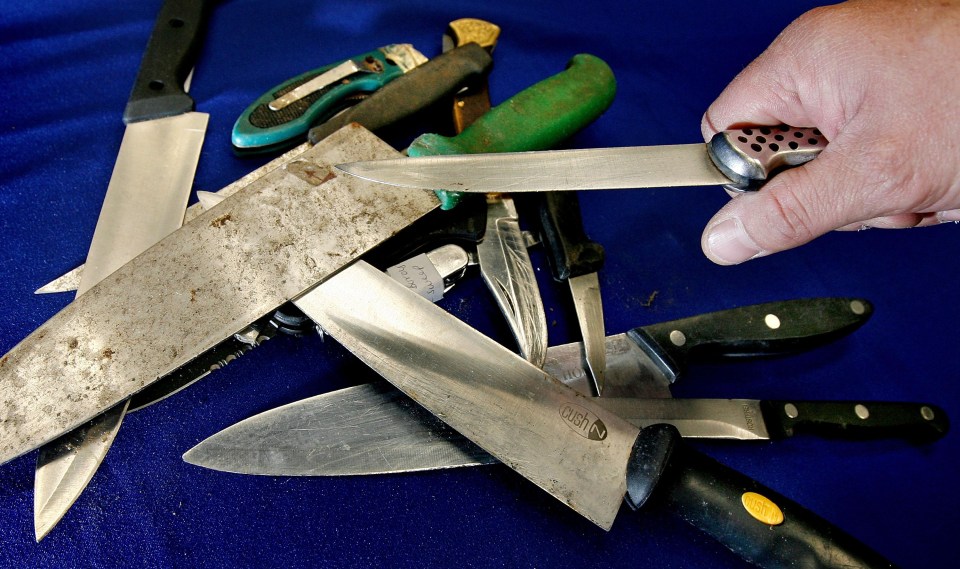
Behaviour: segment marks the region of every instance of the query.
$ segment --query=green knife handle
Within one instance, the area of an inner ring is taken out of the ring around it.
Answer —
[[[265,151],[279,148],[286,144],[295,144],[305,135],[312,124],[327,119],[352,104],[351,97],[376,91],[394,79],[403,75],[402,69],[387,57],[382,49],[377,49],[306,72],[274,87],[251,104],[240,116],[234,125],[231,140],[234,147],[239,151]],[[270,104],[302,85],[341,64],[352,60],[360,70],[308,94],[276,111],[270,108]]]
[[[486,74],[492,64],[491,56],[477,44],[469,44],[442,54],[419,66],[388,84],[364,101],[322,124],[310,129],[309,141],[315,144],[351,122],[358,122],[369,130],[374,131],[412,115],[436,102],[450,97],[468,82]]]
[[[722,359],[785,355],[820,346],[849,334],[864,324],[872,316],[873,308],[869,301],[852,298],[812,298],[759,304],[709,313],[669,322],[661,323],[631,330],[628,334],[658,365],[670,377],[676,377],[690,361],[708,361]]]
[[[793,501],[705,455],[680,440],[679,432],[671,425],[659,424],[642,429],[627,471],[627,502],[634,510],[645,504],[665,506],[689,523],[710,535],[745,560],[765,568],[815,567],[820,568],[866,568],[893,567],[892,563],[860,541],[828,521]]]
[[[184,89],[185,82],[192,69],[200,46],[204,22],[212,2],[199,0],[166,0],[156,20],[131,93],[122,118],[126,124],[182,114],[193,110],[195,103]]]
[[[583,230],[581,210],[576,192],[543,192],[540,196],[539,213],[541,229],[541,237],[546,246],[548,260],[555,279],[559,281],[565,281],[571,278],[600,271],[604,261],[604,249],[602,245],[589,239]]]
[[[565,70],[526,89],[491,110],[457,136],[450,138],[434,134],[425,134],[415,139],[407,151],[409,156],[543,150],[557,145],[597,119],[611,105],[616,89],[616,82],[610,67],[599,58],[585,53],[573,57]],[[458,203],[460,193],[445,191],[438,191],[442,209],[450,209]]]
[[[899,437],[921,442],[931,442],[944,436],[949,429],[949,421],[946,412],[940,407],[926,403],[851,401],[778,401],[766,400],[759,403],[770,438],[782,438],[794,435],[797,431],[821,435],[857,439],[865,439],[885,437]]]

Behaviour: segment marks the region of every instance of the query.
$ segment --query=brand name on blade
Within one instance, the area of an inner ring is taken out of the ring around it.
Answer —
[[[560,407],[559,412],[561,417],[569,428],[580,435],[590,440],[601,441],[607,437],[607,429],[603,421],[582,407],[569,403],[565,403]]]

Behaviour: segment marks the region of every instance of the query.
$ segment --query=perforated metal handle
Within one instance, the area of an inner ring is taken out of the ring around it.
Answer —
[[[708,146],[710,156],[714,163],[733,183],[724,187],[737,191],[753,191],[758,189],[768,180],[781,170],[803,164],[815,158],[825,147],[828,142],[819,130],[814,128],[797,128],[785,125],[766,127],[754,127],[725,131],[714,135]]]

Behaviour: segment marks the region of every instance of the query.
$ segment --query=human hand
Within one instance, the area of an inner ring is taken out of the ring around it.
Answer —
[[[740,195],[723,207],[707,224],[701,243],[707,258],[726,266],[798,246],[832,230],[860,229],[865,227],[906,228],[960,220],[960,3],[947,1],[874,0],[853,2],[812,10],[794,21],[767,50],[734,79],[703,116],[702,129],[705,139],[722,130],[743,126],[784,124],[819,128],[830,143],[814,161],[778,174],[759,191]]]

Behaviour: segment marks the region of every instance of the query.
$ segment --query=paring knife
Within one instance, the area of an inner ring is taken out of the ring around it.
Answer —
[[[814,158],[828,143],[817,129],[780,125],[754,127],[717,133],[706,145],[698,144],[527,152],[515,152],[482,156],[455,156],[395,159],[337,165],[340,170],[365,179],[396,186],[462,192],[502,192],[610,189],[721,185],[736,191],[756,190],[768,179],[784,168],[800,165]]]
[[[891,565],[880,554],[812,512],[684,444],[673,426],[663,424],[640,429],[599,405],[599,398],[586,398],[431,303],[410,292],[361,261],[343,270],[320,287],[296,301],[297,306],[343,346],[421,405],[496,458],[602,528],[610,529],[624,499],[634,510],[651,500],[665,505],[749,561],[765,567],[878,567]],[[349,306],[337,300],[347,295],[356,301]]]
[[[676,426],[684,437],[725,438],[748,440],[776,439],[802,432],[851,437],[893,436],[928,442],[943,435],[949,427],[946,413],[932,405],[901,403],[819,402],[763,402],[751,400],[670,399],[670,385],[689,363],[780,355],[812,348],[852,332],[870,317],[870,304],[858,299],[820,298],[792,300],[731,309],[639,328],[605,339],[611,363],[609,392],[616,392],[617,398],[600,398],[599,403],[639,426],[665,421]],[[243,420],[205,439],[185,454],[184,461],[206,468],[244,474],[283,476],[324,476],[399,473],[496,463],[494,459],[386,383],[374,383],[343,389],[294,402]],[[586,396],[590,394],[580,343],[549,347],[544,370]],[[679,334],[691,338],[685,349],[669,339]]]
[[[405,73],[426,62],[427,58],[409,44],[392,44],[304,73],[272,88],[249,106],[239,117],[233,127],[231,142],[236,150],[243,153],[272,151],[305,140],[311,125],[321,122],[359,101],[359,96],[368,95]]]
[[[427,192],[397,193],[335,173],[332,165],[360,157],[371,158],[394,156],[397,152],[359,126],[348,126],[280,166],[254,174],[257,178],[211,210],[199,216],[107,277],[99,286],[78,298],[0,358],[0,437],[0,463],[4,463],[72,429],[175,370],[293,298],[311,289],[364,253],[436,208],[438,200]],[[597,115],[584,110],[597,67],[606,65],[591,56],[580,56],[564,71],[524,91],[512,101],[528,112],[549,107],[549,116],[534,112],[518,115],[513,107],[500,105],[458,136],[458,142],[472,141],[489,149],[500,148],[501,129],[508,126],[510,147],[545,143],[545,131],[570,133],[590,123]],[[538,107],[523,101],[528,97],[538,101]],[[570,89],[570,83],[584,85],[582,90]]]
[[[518,344],[521,356],[541,368],[547,353],[547,325],[545,311],[532,264],[513,200],[509,196],[488,195],[486,199],[487,225],[484,238],[477,246],[477,255],[482,277],[507,321],[509,327]],[[489,22],[477,19],[462,19],[451,22],[443,39],[443,49],[447,51],[474,43],[493,53],[501,28]],[[461,132],[491,108],[486,76],[455,94],[452,106],[452,114],[455,132]],[[416,139],[407,153],[414,155],[428,155],[430,146],[424,146]],[[452,151],[453,143],[448,141],[448,150]]]
[[[209,2],[182,0],[167,0],[159,13],[123,116],[127,125],[77,291],[81,295],[125,263],[179,227],[183,219],[208,121],[208,114],[194,112],[194,101],[187,93],[186,83],[198,51]],[[112,443],[121,424],[127,405],[122,402],[89,423],[42,448],[36,465],[34,512],[36,540],[40,541],[66,513],[94,475]]]

